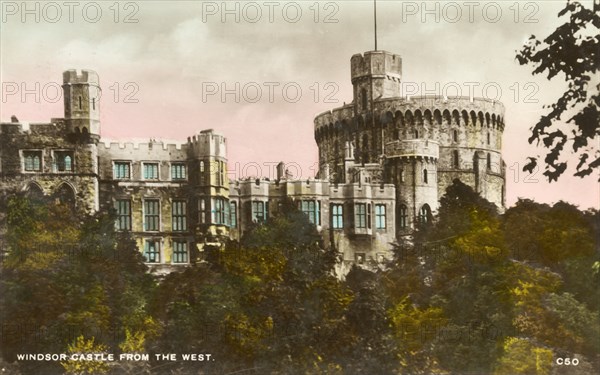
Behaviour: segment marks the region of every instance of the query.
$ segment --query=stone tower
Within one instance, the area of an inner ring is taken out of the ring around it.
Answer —
[[[363,54],[356,54],[351,57],[351,81],[353,85],[354,101],[357,112],[364,112],[370,110],[372,101],[383,98],[398,97],[401,93],[402,61],[400,56],[386,51],[368,51]]]
[[[89,70],[83,70],[80,72],[73,69],[63,72],[64,111],[67,134],[78,139],[82,138],[96,142],[100,136],[100,120],[99,101],[101,92],[98,75],[96,72]]]

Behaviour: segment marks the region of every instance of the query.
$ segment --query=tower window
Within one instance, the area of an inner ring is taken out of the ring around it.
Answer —
[[[375,228],[378,229],[385,229],[386,227],[386,206],[383,204],[379,204],[375,205]]]
[[[421,208],[419,212],[419,219],[421,223],[425,224],[430,223],[431,219],[432,216],[430,207],[428,204],[424,204]]]
[[[419,131],[417,130],[416,129],[414,133],[415,135],[415,139],[418,139],[419,137]]]
[[[211,213],[211,223],[219,225],[228,225],[229,207],[229,203],[226,199],[219,197],[212,199],[212,205],[213,205]]]
[[[459,168],[459,152],[458,150],[454,150],[453,153],[453,167],[455,168]]]
[[[92,98],[92,109],[95,110],[95,98]]]
[[[487,157],[487,168],[488,170],[491,169],[491,156],[488,152]]]
[[[366,228],[367,226],[367,205],[364,203],[359,203],[355,205],[355,228]]]
[[[408,210],[406,205],[402,204],[401,206],[400,204],[398,211],[399,226],[402,230],[408,227]]]
[[[230,202],[230,227],[232,228],[236,228],[237,226],[237,203],[235,202]]]
[[[362,107],[363,110],[367,110],[368,104],[367,92],[366,89],[363,88],[361,91],[361,95]]]
[[[487,143],[489,146],[490,142],[490,134],[488,131],[487,136]]]
[[[454,142],[458,142],[458,132],[459,131],[455,130],[453,132],[453,140]]]
[[[426,169],[424,169],[423,172],[423,182],[424,184],[428,184],[428,173]]]
[[[82,98],[80,95],[78,98],[79,105],[79,109],[82,109]]]

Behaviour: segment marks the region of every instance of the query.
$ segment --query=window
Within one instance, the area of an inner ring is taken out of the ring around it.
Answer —
[[[430,222],[431,220],[431,210],[429,205],[428,204],[424,204],[421,208],[419,212],[419,219],[421,223],[426,224]]]
[[[428,173],[426,169],[424,169],[423,172],[423,182],[424,184],[428,184]]]
[[[149,199],[144,201],[144,231],[159,231],[160,215],[160,207],[159,200],[153,199]]]
[[[204,185],[205,183],[205,165],[204,161],[200,161],[200,163],[199,170],[200,168],[199,177],[200,178],[199,181],[200,185]]]
[[[171,165],[171,179],[174,180],[185,180],[187,177],[186,172],[186,168],[185,164],[181,163],[175,163]]]
[[[453,140],[454,142],[458,142],[458,132],[457,130],[453,130]]]
[[[332,218],[332,228],[335,229],[343,229],[343,205],[339,204],[332,204],[331,206]]]
[[[159,177],[159,168],[158,163],[143,163],[143,178],[147,180],[157,180]]]
[[[405,182],[405,177],[404,170],[400,170],[399,172],[399,176],[400,182]]]
[[[235,228],[237,227],[237,203],[235,202],[230,202],[230,227]]]
[[[488,170],[491,169],[491,156],[489,152],[487,155],[487,168]]]
[[[114,162],[114,169],[113,176],[114,174],[114,179],[130,179],[130,163],[128,162]]]
[[[487,136],[487,143],[489,146],[490,142],[490,134],[488,131]]]
[[[218,170],[218,184],[222,186],[224,185],[225,167],[225,163],[222,161],[218,161],[218,166],[217,164]]]
[[[415,137],[415,139],[418,139],[419,137],[419,131],[417,130],[414,131]]]
[[[188,246],[187,242],[183,241],[180,241],[176,240],[178,241],[173,241],[173,250],[172,263],[187,263],[188,261]]]
[[[366,211],[367,205],[364,203],[360,203],[355,205],[355,227],[358,228],[366,228],[367,215]]]
[[[399,206],[398,210],[399,228],[404,229],[408,227],[408,211],[407,206],[403,204]]]
[[[127,199],[122,199],[115,202],[115,208],[117,212],[117,220],[116,224],[117,230],[131,230],[131,201]]]
[[[70,151],[54,151],[54,172],[73,172],[73,153]]]
[[[355,260],[357,264],[364,264],[366,260],[366,256],[365,253],[356,253],[355,256]]]
[[[302,212],[306,215],[311,223],[317,225],[321,225],[320,214],[320,201],[310,200],[304,200],[299,202],[299,207]]]
[[[187,231],[187,205],[186,201],[173,201],[172,206],[172,231]]]
[[[459,168],[459,151],[457,150],[453,150],[452,155],[452,163],[454,168]]]
[[[386,206],[383,204],[379,204],[375,205],[375,217],[376,221],[375,224],[376,229],[385,229],[386,227]]]
[[[23,151],[24,167],[24,171],[42,171],[42,151]]]
[[[206,207],[205,200],[201,198],[198,201],[198,203],[199,223],[204,224],[206,223]]]
[[[265,202],[259,201],[252,201],[252,220],[256,222],[261,222],[266,221],[267,218],[265,208]]]
[[[362,108],[363,110],[367,110],[368,104],[368,100],[367,93],[366,89],[363,88],[361,91],[361,98]]]
[[[228,224],[228,216],[229,212],[228,207],[228,201],[222,198],[212,198],[212,210],[211,214],[212,219],[211,221],[213,224],[226,225]]]
[[[156,240],[146,240],[145,243],[143,255],[146,263],[160,263],[160,242]]]

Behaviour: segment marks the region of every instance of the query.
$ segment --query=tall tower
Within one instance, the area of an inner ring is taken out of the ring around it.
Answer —
[[[79,72],[73,69],[63,72],[64,111],[64,116],[68,134],[75,137],[97,141],[100,136],[100,122],[99,101],[101,92],[98,75],[96,72],[89,70],[83,70]]]
[[[363,54],[356,54],[351,57],[351,80],[354,90],[354,102],[357,113],[363,113],[371,110],[373,100],[382,98],[399,97],[401,93],[402,63],[400,55],[395,54],[385,51],[370,51]]]

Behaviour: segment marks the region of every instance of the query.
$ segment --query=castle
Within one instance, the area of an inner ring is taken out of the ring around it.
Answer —
[[[178,145],[152,141],[145,143],[107,143],[102,141],[100,129],[99,77],[95,72],[70,70],[63,73],[64,117],[45,123],[20,124],[15,116],[11,122],[0,124],[0,199],[5,199],[16,191],[24,191],[34,196],[49,196],[70,204],[80,213],[115,209],[117,213],[116,229],[131,232],[151,269],[160,274],[196,261],[206,244],[219,245],[224,238],[239,239],[251,223],[266,221],[279,210],[284,199],[292,199],[323,236],[323,245],[337,250],[343,256],[337,272],[345,273],[352,264],[372,264],[391,257],[391,244],[409,233],[417,222],[430,222],[446,189],[456,177],[503,210],[505,197],[505,165],[501,157],[501,145],[504,126],[504,108],[501,103],[479,98],[460,97],[446,98],[433,96],[401,98],[402,61],[399,55],[379,50],[354,55],[351,59],[352,102],[318,115],[314,121],[314,134],[318,147],[319,171],[313,180],[288,179],[281,163],[275,180],[261,179],[229,180],[227,176],[227,139],[211,129],[202,131]],[[0,228],[5,219],[0,212]]]

